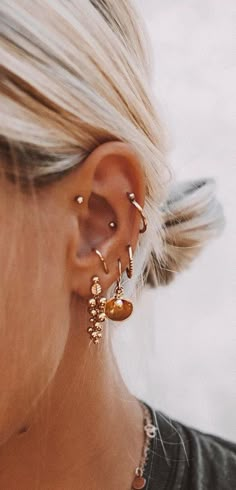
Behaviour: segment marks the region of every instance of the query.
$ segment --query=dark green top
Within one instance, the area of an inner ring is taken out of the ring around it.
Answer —
[[[183,424],[171,418],[162,412],[152,407],[148,404],[143,399],[139,399],[150,409],[152,416],[152,423],[157,427],[156,436],[150,440],[150,448],[143,475],[147,480],[145,490],[236,490],[236,443],[232,442],[211,434],[204,433],[198,430]]]

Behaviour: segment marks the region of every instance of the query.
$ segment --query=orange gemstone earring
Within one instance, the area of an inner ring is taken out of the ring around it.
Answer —
[[[120,321],[124,320],[130,316],[133,310],[133,305],[131,301],[122,298],[124,293],[124,289],[121,285],[121,273],[122,275],[121,266],[121,262],[120,257],[118,260],[119,276],[115,290],[114,296],[106,302],[105,309],[105,313],[107,317],[114,321]]]

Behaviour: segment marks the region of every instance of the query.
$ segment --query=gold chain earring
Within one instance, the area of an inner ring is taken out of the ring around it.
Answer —
[[[102,289],[98,276],[93,276],[92,279],[91,292],[93,297],[89,299],[88,304],[89,302],[88,311],[90,314],[90,325],[87,329],[87,331],[90,335],[90,339],[93,340],[93,344],[98,344],[100,338],[102,338],[103,325],[102,324],[105,320],[105,312],[106,298],[100,296]]]
[[[106,316],[114,321],[120,321],[124,320],[130,316],[133,310],[133,305],[131,301],[122,298],[124,293],[124,289],[121,285],[121,273],[122,275],[121,266],[121,261],[119,257],[118,262],[119,276],[115,290],[114,296],[106,302],[105,311]]]
[[[136,194],[127,192],[128,199],[130,200],[130,201],[136,208],[139,212],[141,216],[143,222],[143,226],[142,229],[139,230],[139,233],[143,233],[146,231],[147,227],[147,221],[145,216],[144,215],[142,207],[139,204],[135,199],[135,195]]]
[[[89,302],[88,311],[90,314],[90,325],[87,330],[90,335],[90,337],[93,341],[93,343],[98,344],[99,340],[102,336],[103,327],[103,323],[106,317],[105,311],[105,307],[107,299],[104,297],[100,296],[102,289],[99,280],[98,276],[93,276],[92,279],[91,294],[92,292],[93,297],[89,299],[88,304]],[[108,274],[109,272],[106,262],[101,252],[97,248],[92,248],[96,253],[99,257],[102,263],[105,273]]]

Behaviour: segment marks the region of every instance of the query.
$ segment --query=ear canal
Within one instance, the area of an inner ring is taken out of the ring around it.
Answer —
[[[169,196],[162,208],[163,216],[163,227],[164,231],[162,259],[158,261],[154,251],[151,254],[149,262],[144,272],[144,282],[150,286],[155,287],[168,284],[176,277],[176,274],[189,267],[192,261],[198,256],[202,249],[209,240],[218,236],[224,228],[225,222],[222,206],[215,197],[215,180],[210,178],[180,183],[173,186],[170,190]]]

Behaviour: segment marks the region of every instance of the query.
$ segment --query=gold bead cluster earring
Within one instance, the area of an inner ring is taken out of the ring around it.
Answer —
[[[98,344],[103,332],[103,324],[106,318],[107,317],[114,321],[122,321],[129,317],[133,310],[133,305],[130,300],[123,298],[124,293],[124,289],[121,284],[122,268],[121,259],[118,257],[118,277],[114,295],[112,298],[108,299],[102,296],[102,289],[98,275],[95,275],[91,278],[92,282],[90,289],[92,296],[88,301],[88,311],[90,315],[89,322],[90,324],[87,329],[89,335],[94,344]],[[147,221],[143,213],[143,209],[135,199],[135,194],[127,192],[126,194],[131,204],[133,204],[140,213],[142,221],[142,228],[138,231],[143,234],[147,228]],[[131,278],[133,273],[133,260],[132,247],[128,243],[127,248],[129,259],[129,265],[126,269],[127,278]],[[109,274],[109,269],[103,256],[98,249],[92,249],[98,256],[102,264],[104,270],[106,274]],[[110,228],[115,229],[118,225],[112,220],[108,225]],[[80,205],[84,201],[83,196],[77,196],[76,200]]]

